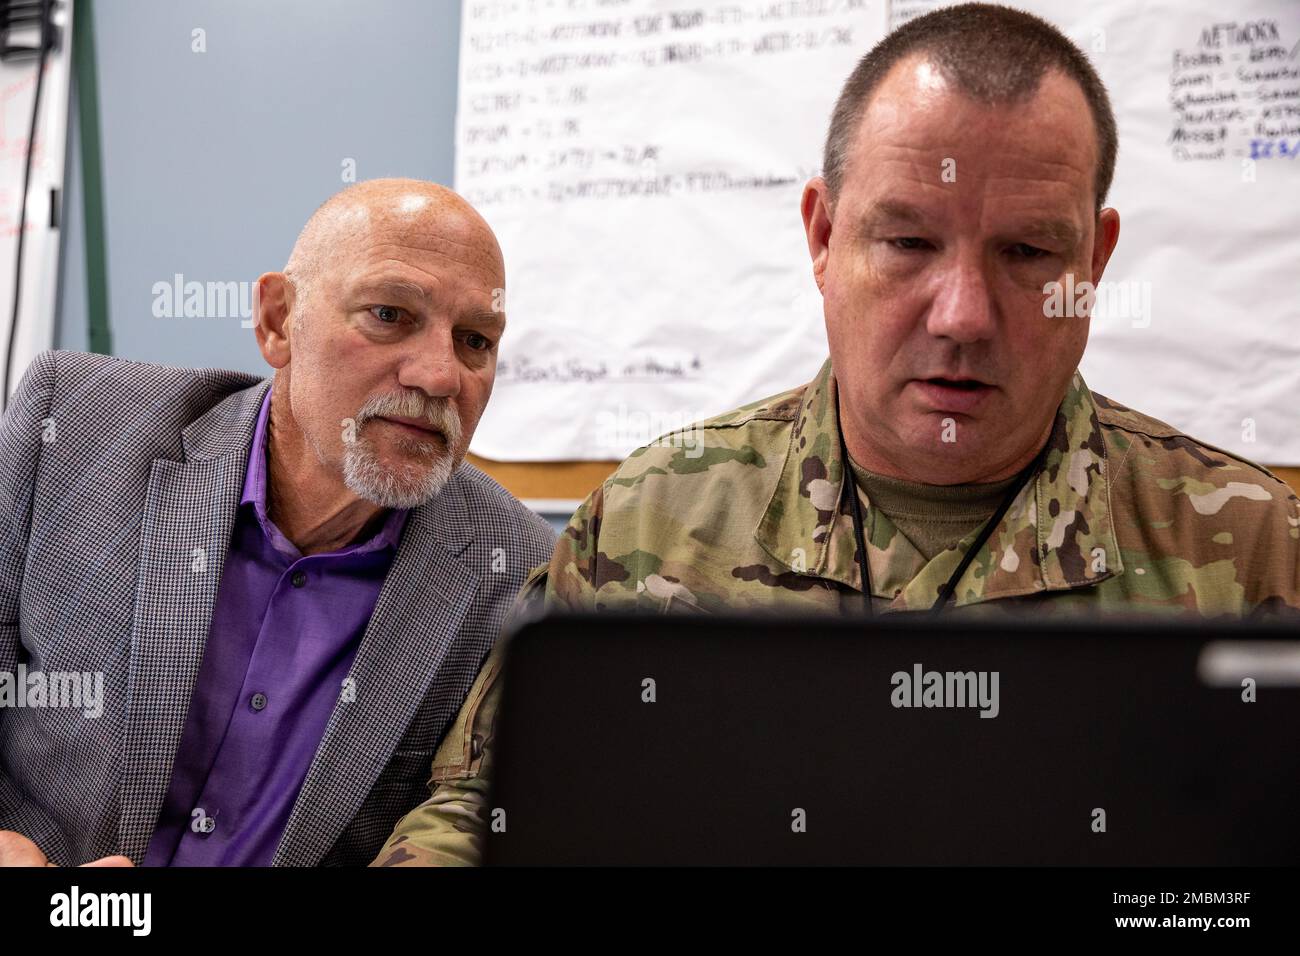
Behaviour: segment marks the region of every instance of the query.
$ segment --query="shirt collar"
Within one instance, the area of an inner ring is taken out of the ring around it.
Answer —
[[[280,551],[292,558],[301,557],[301,552],[283,534],[269,517],[267,506],[267,450],[272,388],[267,388],[256,422],[240,503],[241,506],[252,505],[257,521],[267,539]],[[381,528],[368,540],[341,549],[331,554],[362,554],[386,548],[396,548],[409,512],[405,509],[390,509]]]
[[[1042,467],[1029,481],[956,587],[955,602],[958,606],[992,599],[1093,585],[1123,570],[1111,517],[1106,450],[1092,395],[1077,370],[1058,409]],[[861,589],[851,513],[843,495],[846,469],[840,453],[835,379],[829,359],[803,393],[780,478],[754,533],[758,544],[775,560],[791,570]],[[975,530],[955,548],[942,552],[927,563],[883,515],[865,515],[874,595],[892,600],[891,610],[928,608],[979,531]]]

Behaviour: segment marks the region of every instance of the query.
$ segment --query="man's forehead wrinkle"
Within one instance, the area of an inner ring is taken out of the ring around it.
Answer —
[[[390,245],[450,257],[461,250],[467,255],[480,255],[492,259],[492,250],[481,241],[460,241],[434,230],[404,230],[398,235],[389,235],[375,238],[375,246]]]
[[[418,278],[405,274],[408,264],[394,260],[388,260],[392,264],[403,268],[399,269],[363,268],[351,277],[351,285],[355,288],[369,288],[384,287],[407,291],[422,299],[428,300],[435,297],[443,284],[442,279],[435,274],[417,270],[423,274]]]
[[[975,158],[979,169],[992,170],[1024,164],[1034,164],[1063,169],[1074,175],[1091,181],[1091,157],[1077,152],[1052,149],[1050,154],[1023,146],[1000,148],[995,144],[981,144],[977,156],[971,157],[972,145],[949,141],[945,143],[923,144],[877,142],[863,151],[863,158],[870,162],[906,164],[924,171],[926,180],[938,180],[941,160],[951,158],[956,159],[958,183],[964,169],[970,169],[970,159]]]
[[[968,171],[966,180],[960,179],[962,166],[958,166],[958,184],[944,183],[934,172],[930,163],[920,163],[902,157],[880,162],[881,175],[874,178],[868,192],[862,195],[864,214],[899,211],[890,207],[891,200],[897,205],[914,206],[928,213],[934,211],[925,202],[935,200],[941,208],[955,208],[970,202],[984,203],[991,199],[1003,202],[1021,198],[1030,203],[1050,202],[1054,206],[1060,205],[1063,212],[1075,212],[1074,193],[1087,191],[1092,183],[1091,176],[1073,163],[1042,160],[1024,163],[1024,171],[1001,172],[995,163],[991,170]],[[899,188],[905,188],[907,196],[899,196]],[[982,185],[973,187],[977,179]],[[1027,157],[1018,157],[1023,163]]]
[[[447,250],[388,241],[373,246],[366,257],[372,261],[390,263],[418,270],[429,275],[437,275],[424,266],[431,265],[429,259],[455,267],[456,274],[466,276],[490,277],[497,286],[502,283],[496,280],[503,274],[498,262],[481,250],[465,249],[459,246]],[[418,255],[411,255],[413,249]]]
[[[429,269],[407,256],[396,254],[389,243],[372,249],[358,261],[354,284],[396,284],[405,282],[417,286],[427,286],[431,298],[438,298],[449,287],[463,286],[467,292],[481,291],[486,295],[500,285],[499,274],[495,270],[482,268],[482,264],[454,259],[449,259],[458,267],[450,275]]]
[[[879,199],[869,203],[864,210],[863,221],[868,224],[874,224],[884,220],[894,220],[915,223],[922,223],[931,217],[924,208],[913,204],[892,199]]]
[[[471,262],[476,259],[493,263],[501,263],[500,249],[490,232],[436,218],[430,217],[417,221],[395,222],[389,221],[378,223],[370,230],[366,244],[368,250],[399,250],[418,255],[434,255],[460,262]]]

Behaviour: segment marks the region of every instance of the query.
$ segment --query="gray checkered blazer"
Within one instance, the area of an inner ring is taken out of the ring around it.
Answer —
[[[103,714],[96,719],[75,708],[0,707],[0,828],[27,834],[56,864],[78,864],[116,852],[141,862],[166,792],[200,664],[243,483],[254,426],[269,381],[234,371],[171,368],[82,353],[50,351],[35,358],[4,415],[0,441],[0,671],[103,672]],[[425,798],[432,756],[461,705],[529,568],[548,560],[555,540],[551,529],[482,472],[463,464],[436,501],[413,510],[352,666],[356,700],[336,704],[275,855],[276,865],[369,864],[399,818]]]

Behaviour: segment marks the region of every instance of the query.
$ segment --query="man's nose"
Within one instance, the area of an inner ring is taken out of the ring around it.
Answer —
[[[981,262],[973,261],[956,261],[947,273],[941,277],[928,314],[926,328],[931,335],[951,339],[960,343],[968,343],[992,338],[996,328],[996,310],[990,286]]]
[[[433,326],[427,329],[425,333],[411,340],[398,370],[398,381],[404,387],[420,389],[431,397],[455,398],[459,393],[461,367],[457,357],[455,340],[450,329]]]

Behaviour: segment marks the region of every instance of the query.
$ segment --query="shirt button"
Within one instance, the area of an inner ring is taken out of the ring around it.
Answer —
[[[259,692],[253,694],[250,700],[250,704],[254,711],[261,711],[267,706],[268,700],[265,694]]]
[[[294,573],[291,579],[292,586],[296,588],[300,588],[304,586],[306,582],[306,573],[299,571]]]
[[[198,826],[197,832],[201,835],[208,835],[215,831],[216,823],[215,817],[204,814],[197,822]]]

